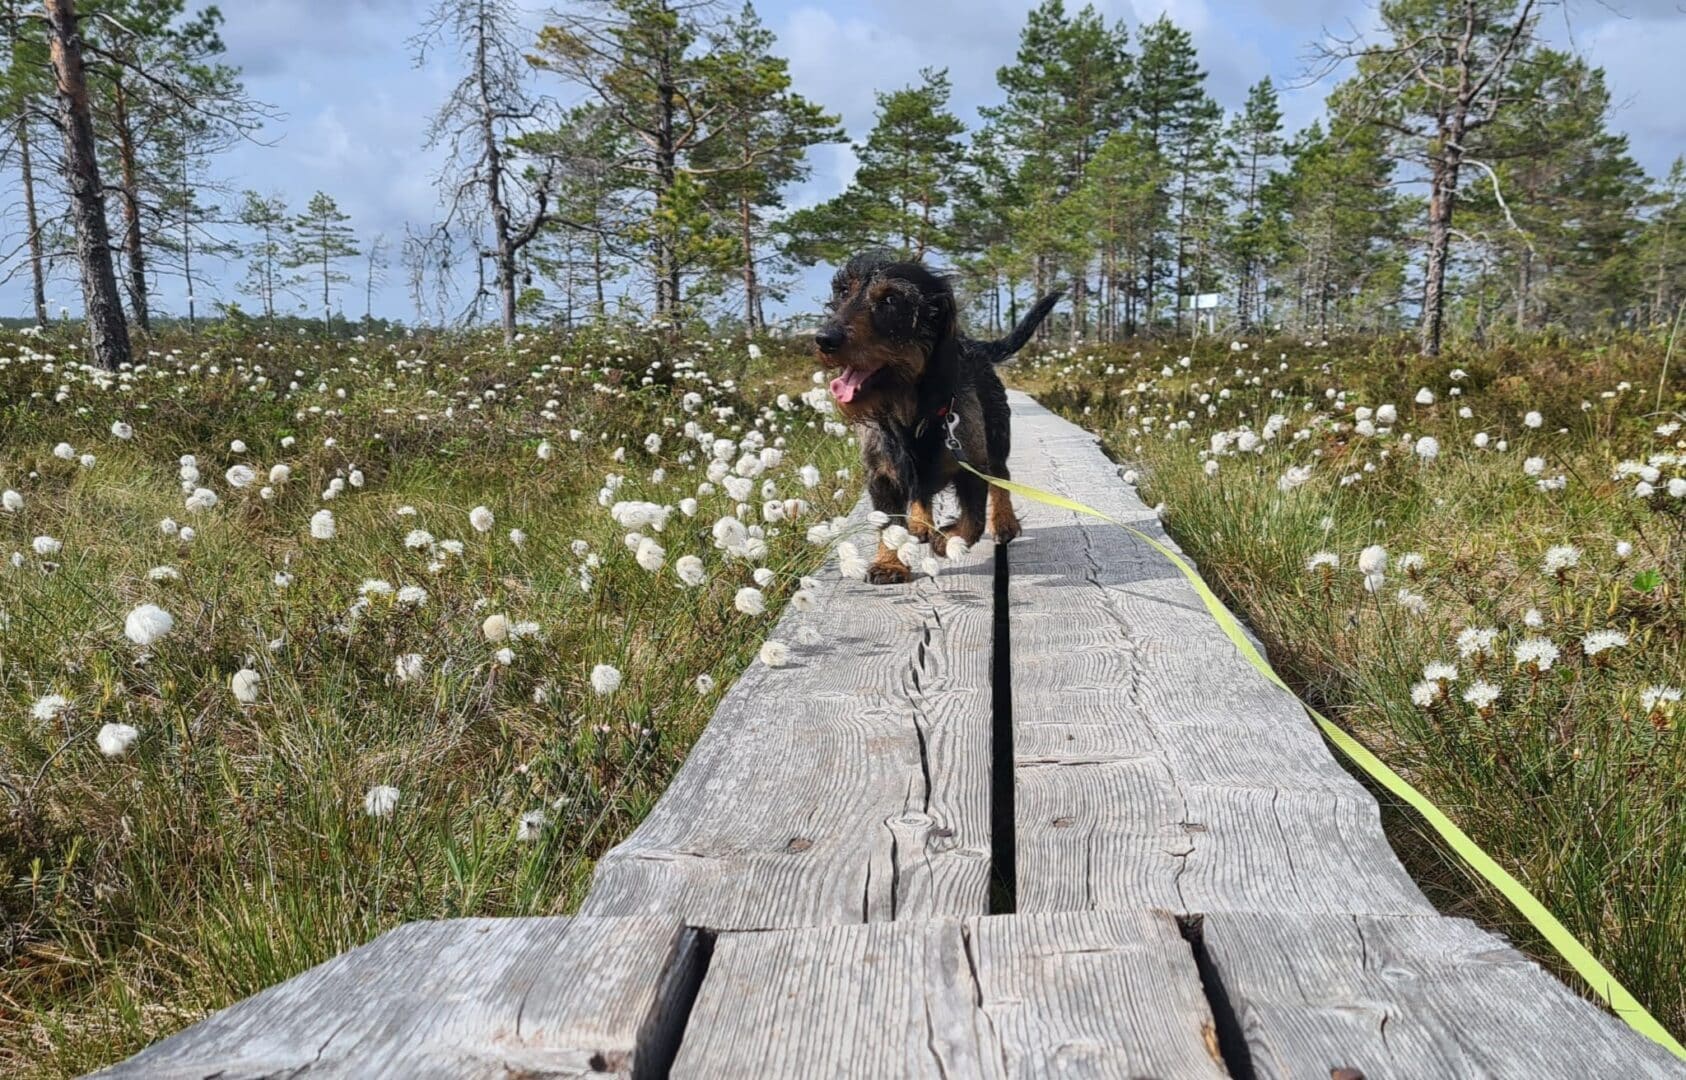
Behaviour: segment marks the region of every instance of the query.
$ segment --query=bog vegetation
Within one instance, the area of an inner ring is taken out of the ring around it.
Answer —
[[[724,688],[757,652],[770,663],[818,642],[763,642],[779,607],[800,590],[855,496],[848,441],[801,361],[753,360],[742,344],[688,343],[670,350],[607,332],[561,342],[526,337],[512,354],[481,339],[392,338],[327,345],[280,340],[161,348],[115,374],[83,364],[79,348],[17,335],[0,341],[0,875],[0,1073],[79,1074],[410,918],[566,912],[581,897],[593,860],[654,802]]]
[[[1251,623],[1283,676],[1418,786],[1539,897],[1667,1027],[1686,1026],[1686,824],[1679,811],[1686,797],[1686,602],[1686,395],[1662,381],[1665,350],[1651,341],[1619,340],[1604,345],[1463,351],[1426,361],[1391,343],[1286,341],[1063,352],[1042,357],[1031,380],[1051,405],[1099,433],[1210,583]],[[1525,944],[1538,941],[1508,906],[1428,838],[1408,846],[1412,868],[1443,906],[1473,914]],[[1396,845],[1416,826],[1403,811],[1389,824]]]

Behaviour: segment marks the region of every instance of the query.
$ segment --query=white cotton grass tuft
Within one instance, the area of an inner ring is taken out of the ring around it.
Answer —
[[[703,585],[707,578],[705,565],[702,559],[695,555],[686,555],[679,558],[674,565],[674,571],[681,584],[687,587],[697,587]]]
[[[239,703],[249,705],[258,701],[262,678],[259,672],[250,668],[242,668],[234,673],[230,680],[230,691]]]
[[[1362,550],[1358,559],[1358,570],[1367,576],[1380,576],[1384,574],[1388,563],[1388,553],[1382,545],[1370,545]]]
[[[758,587],[764,589],[769,587],[774,583],[776,576],[773,571],[765,567],[760,567],[753,571],[752,578]]]
[[[500,613],[494,613],[486,617],[482,624],[482,633],[486,641],[496,644],[504,642],[509,638],[511,629],[510,620],[504,615]]]
[[[31,707],[31,716],[37,721],[44,723],[49,723],[57,719],[68,709],[70,704],[69,699],[59,694],[54,693],[44,695],[36,700]]]
[[[781,641],[769,640],[760,647],[759,656],[763,663],[770,667],[777,668],[785,666],[789,662],[791,654],[789,647]]]
[[[37,556],[47,558],[59,554],[63,546],[62,541],[51,536],[41,535],[34,538],[32,542],[32,549]]]
[[[310,520],[309,527],[310,535],[315,539],[321,541],[333,540],[337,531],[337,525],[332,511],[324,508],[315,512]]]
[[[1331,572],[1339,569],[1340,563],[1339,555],[1330,551],[1324,550],[1313,553],[1305,562],[1305,567],[1308,572]]]
[[[600,696],[607,696],[617,691],[622,684],[622,674],[619,669],[612,665],[606,664],[596,664],[590,674],[590,681],[594,692]]]
[[[253,469],[243,464],[238,464],[228,469],[225,474],[225,479],[229,486],[237,489],[247,487],[256,481],[257,475]]]
[[[469,518],[470,524],[478,533],[489,533],[495,525],[495,519],[492,511],[487,507],[483,505],[476,507],[470,511]]]
[[[644,569],[649,572],[659,572],[665,564],[666,554],[665,549],[651,538],[645,537],[640,540],[635,553],[635,561]]]
[[[518,820],[517,831],[517,840],[523,842],[533,842],[540,839],[549,820],[547,814],[541,808],[524,812]]]
[[[157,605],[148,603],[137,606],[128,613],[125,619],[124,630],[125,636],[136,645],[147,646],[153,644],[171,632],[174,627],[174,618],[170,613]]]
[[[751,616],[761,616],[765,611],[766,605],[764,596],[760,589],[748,586],[738,589],[734,598],[734,606],[740,613]]]
[[[110,759],[121,758],[127,754],[139,737],[139,730],[132,726],[122,723],[107,723],[102,726],[96,736],[96,742],[101,754]]]
[[[13,489],[6,489],[0,496],[0,510],[9,513],[19,513],[25,504],[24,497],[17,491]]]
[[[693,682],[693,686],[696,692],[700,695],[706,695],[713,691],[716,684],[714,679],[709,673],[702,673],[697,676]]]
[[[375,785],[368,788],[363,801],[364,811],[369,817],[382,818],[392,815],[402,795],[397,787],[389,785]]]
[[[424,661],[422,655],[418,653],[406,653],[397,657],[394,662],[394,675],[399,683],[410,683],[418,681],[424,676]]]

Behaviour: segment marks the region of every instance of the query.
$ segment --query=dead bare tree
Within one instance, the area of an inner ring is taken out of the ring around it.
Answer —
[[[513,0],[440,0],[431,11],[420,34],[411,40],[417,65],[424,63],[432,50],[447,45],[467,69],[435,116],[428,132],[428,148],[443,147],[448,160],[438,179],[445,211],[439,230],[465,224],[473,236],[489,226],[492,244],[478,250],[478,258],[494,262],[504,342],[512,345],[515,334],[519,255],[546,223],[552,175],[544,163],[525,168],[514,156],[509,141],[538,120],[547,103],[528,94],[525,84],[527,68],[519,42],[525,38]]]

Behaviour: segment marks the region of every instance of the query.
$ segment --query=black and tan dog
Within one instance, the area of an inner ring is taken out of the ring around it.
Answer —
[[[829,386],[842,414],[857,426],[870,498],[875,509],[902,520],[914,537],[931,543],[936,554],[946,554],[946,533],[931,516],[934,497],[953,483],[960,507],[959,518],[946,527],[970,545],[983,536],[987,503],[989,529],[999,544],[1009,542],[1021,532],[1008,494],[961,470],[945,443],[951,416],[959,416],[955,431],[966,460],[989,475],[1009,479],[1010,415],[1003,384],[993,367],[1021,349],[1061,297],[1059,292],[1043,297],[1004,339],[979,342],[959,332],[954,291],[948,278],[917,262],[897,261],[887,254],[871,253],[855,256],[835,275],[828,319],[814,337],[826,367],[842,367]],[[912,575],[892,550],[881,543],[867,576],[874,583],[906,582]]]

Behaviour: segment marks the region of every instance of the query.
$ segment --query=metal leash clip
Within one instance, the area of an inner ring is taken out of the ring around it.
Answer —
[[[954,454],[957,459],[964,459],[962,447],[958,438],[956,429],[959,422],[958,412],[950,411],[946,419],[945,445],[950,452]]]

